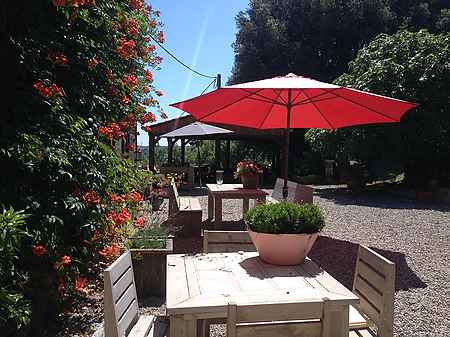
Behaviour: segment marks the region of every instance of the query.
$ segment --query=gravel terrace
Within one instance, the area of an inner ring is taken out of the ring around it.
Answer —
[[[397,277],[395,299],[394,337],[450,337],[450,256],[449,252],[450,226],[450,206],[422,203],[416,201],[393,196],[380,192],[369,193],[359,196],[351,196],[346,189],[337,186],[316,186],[314,202],[322,207],[326,216],[326,226],[321,237],[316,243],[309,256],[347,287],[351,287],[357,249],[357,244],[361,243],[373,248],[397,264]],[[223,221],[238,221],[242,212],[242,202],[235,200],[225,200],[223,206]],[[207,196],[199,196],[204,212],[204,220],[207,213]],[[213,336],[224,336],[223,328],[216,325],[213,329]]]

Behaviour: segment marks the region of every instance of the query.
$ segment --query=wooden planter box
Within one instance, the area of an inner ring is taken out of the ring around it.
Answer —
[[[155,297],[165,297],[166,291],[166,267],[167,255],[173,253],[173,242],[171,238],[166,241],[166,249],[132,249],[131,252],[133,260],[133,264],[134,274],[138,298]]]

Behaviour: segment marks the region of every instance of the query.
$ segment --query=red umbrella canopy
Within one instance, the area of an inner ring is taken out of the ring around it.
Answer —
[[[236,125],[262,129],[289,128],[311,128],[334,129],[346,126],[379,123],[388,123],[399,122],[403,114],[417,105],[413,103],[357,90],[323,82],[293,74],[289,74],[285,76],[223,87],[209,93],[170,105],[189,113],[201,121]],[[290,118],[287,116],[290,105]]]

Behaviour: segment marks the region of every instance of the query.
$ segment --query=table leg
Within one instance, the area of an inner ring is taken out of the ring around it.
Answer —
[[[348,337],[349,333],[349,305],[329,305],[328,315],[324,316],[323,326],[324,330],[322,336],[325,337]]]
[[[211,192],[211,191],[208,190],[208,220],[212,221],[214,213],[214,198]]]
[[[199,320],[201,319],[197,320],[197,337],[210,337],[209,330],[209,325],[207,322],[207,320]]]
[[[249,209],[249,198],[244,198],[243,201],[243,218],[248,211]]]
[[[171,315],[170,318],[170,337],[197,337],[197,320],[185,320],[182,315]]]
[[[214,198],[214,214],[215,212],[214,221],[214,227],[216,230],[219,229],[222,224],[222,201],[221,197],[216,195]]]

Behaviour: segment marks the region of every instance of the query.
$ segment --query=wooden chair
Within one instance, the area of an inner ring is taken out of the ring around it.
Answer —
[[[368,336],[389,337],[393,337],[393,314],[395,283],[395,264],[367,247],[360,244],[358,254],[353,285],[353,292],[360,297],[360,304],[357,308],[350,306],[349,321],[351,331],[349,336],[354,337]],[[376,332],[373,328],[374,324],[376,327]]]
[[[180,227],[181,231],[177,235],[188,237],[201,237],[202,208],[198,199],[194,197],[179,197],[178,190],[176,184],[172,181],[169,191],[169,215],[170,219],[175,225]]]
[[[211,231],[205,230],[203,234],[203,252],[206,253],[231,252],[244,251],[257,251],[251,240],[249,235],[247,231]]]
[[[290,181],[287,182],[288,192],[288,196],[286,200],[301,203],[313,203],[313,190],[310,186],[303,185]],[[267,197],[268,202],[275,203],[283,201],[283,193],[284,179],[277,178],[274,188],[272,192],[271,196]]]
[[[321,337],[331,337],[333,328],[330,323],[327,301],[319,300],[306,303],[275,304],[267,305],[256,304],[240,306],[233,304],[228,304],[227,329],[227,337],[290,337],[294,336]]]
[[[138,301],[136,291],[131,255],[129,251],[120,256],[115,262],[104,271],[104,337],[135,337],[158,336],[162,337],[167,329],[167,325],[161,322],[157,321],[155,316],[151,315],[138,315]]]

